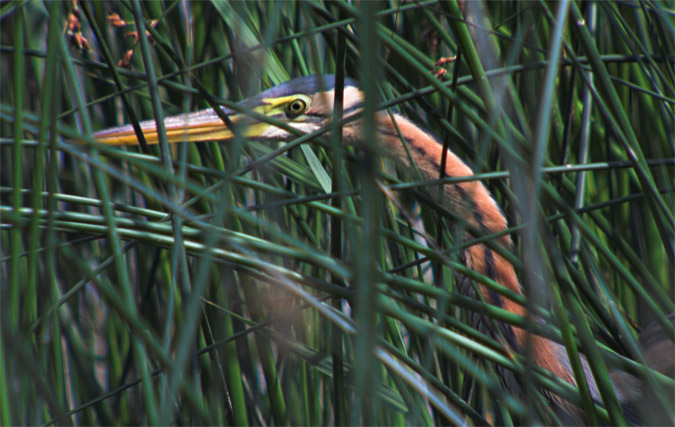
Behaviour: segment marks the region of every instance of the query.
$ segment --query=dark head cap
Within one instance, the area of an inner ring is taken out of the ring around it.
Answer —
[[[313,75],[296,78],[271,88],[255,96],[254,102],[266,98],[275,98],[294,95],[296,94],[313,95],[321,91],[332,91],[335,87],[335,75],[331,74]],[[349,78],[344,78],[344,87],[358,87],[357,81]]]

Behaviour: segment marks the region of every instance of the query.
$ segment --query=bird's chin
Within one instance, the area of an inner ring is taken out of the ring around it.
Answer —
[[[290,141],[297,138],[298,136],[290,133],[285,130],[273,126],[269,126],[258,139],[273,142]],[[313,132],[319,128],[300,125],[290,125],[293,127],[304,133],[309,133]]]
[[[278,128],[275,128],[271,126],[258,138],[251,138],[253,139],[257,139],[271,142],[275,142],[288,141],[294,139],[294,136],[287,132]]]

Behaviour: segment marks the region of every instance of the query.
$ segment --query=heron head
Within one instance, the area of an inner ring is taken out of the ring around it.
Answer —
[[[278,121],[301,132],[309,133],[324,127],[332,117],[335,98],[335,77],[331,75],[316,75],[297,78],[269,89],[255,96],[240,102],[238,111],[222,108],[236,129],[230,129],[214,110],[210,109],[198,112],[169,117],[164,120],[168,142],[226,141],[235,137],[235,130],[250,139],[277,141],[294,139],[295,134],[265,120]],[[94,136],[98,142],[113,145],[131,145],[139,143],[132,125],[126,125],[98,132]],[[361,108],[363,95],[354,80],[344,79],[343,116],[353,114]],[[155,122],[152,120],[139,123],[148,144],[158,143],[159,139]]]

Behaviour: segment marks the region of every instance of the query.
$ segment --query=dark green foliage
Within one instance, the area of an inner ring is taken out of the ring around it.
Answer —
[[[668,2],[518,2],[320,2],[316,1],[10,2],[0,5],[0,317],[0,424],[378,424],[518,424],[556,420],[540,391],[542,387],[580,404],[592,422],[621,423],[607,372],[625,371],[647,379],[650,393],[673,389],[673,381],[647,372],[636,339],[641,328],[655,320],[672,336],[673,328],[665,316],[673,311],[674,58],[675,20]],[[325,135],[300,146],[243,141],[122,149],[92,145],[91,132],[111,126],[207,108],[224,100],[237,101],[295,76],[338,72],[343,63],[346,75],[359,81],[372,102],[366,104],[366,133],[373,109],[396,108],[435,134],[483,178],[509,219],[516,244],[511,255],[524,285],[530,310],[547,322],[528,327],[588,356],[603,394],[603,405],[594,406],[586,393],[527,366],[526,359],[467,326],[467,313],[478,309],[496,320],[522,325],[531,321],[456,295],[457,274],[491,285],[461,264],[464,225],[435,199],[436,188],[397,168],[375,150],[337,149],[339,141]],[[496,377],[502,367],[516,370],[528,394],[509,393]],[[672,402],[665,397],[647,410],[672,419]],[[434,63],[457,54],[456,62]],[[137,37],[144,26],[150,37]]]

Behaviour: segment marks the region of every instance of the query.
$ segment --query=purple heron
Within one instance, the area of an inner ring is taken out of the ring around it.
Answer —
[[[240,103],[244,110],[278,120],[301,132],[308,133],[324,128],[333,117],[335,77],[330,75],[301,77],[272,88]],[[444,153],[438,139],[400,114],[381,114],[376,117],[380,147],[390,157],[409,167],[413,162],[426,180],[438,179]],[[502,232],[507,229],[507,220],[485,185],[480,180],[444,185],[444,203],[464,219],[471,230],[486,234]],[[500,323],[500,332],[507,340],[510,347],[521,353],[529,346],[534,363],[572,385],[576,384],[565,347],[545,338],[528,333],[525,329]],[[165,119],[166,135],[169,142],[223,141],[233,139],[235,135],[212,109]],[[464,249],[464,259],[468,267],[514,292],[523,295],[513,264],[488,245],[476,244]],[[343,118],[355,118],[343,125],[343,141],[348,144],[360,143],[361,125],[358,114],[363,111],[363,94],[355,81],[347,78],[344,82]],[[222,110],[235,125],[244,124],[242,131],[246,138],[268,141],[293,140],[296,136],[288,130],[228,109]],[[102,130],[94,135],[99,144],[126,145],[138,144],[138,139],[131,125]],[[520,316],[527,316],[525,307],[479,284],[477,288],[486,302]],[[553,393],[544,394],[564,420],[572,422],[583,422],[578,408]],[[473,175],[471,168],[449,149],[445,154],[445,175],[449,177],[465,177]],[[154,120],[139,123],[148,145],[158,143],[159,139]],[[635,390],[624,391],[616,387],[617,396],[626,409],[625,416],[630,421],[637,421],[628,404],[635,394]],[[600,394],[586,360],[581,359],[592,397],[600,402]],[[659,366],[659,370],[672,375],[673,361],[672,352]],[[511,237],[507,234],[498,238],[497,243],[508,249],[511,245]],[[499,370],[505,384],[513,390],[514,380],[506,378],[509,374]],[[638,387],[632,380],[616,375],[615,383],[628,383]],[[473,286],[460,286],[463,292],[475,297]],[[672,351],[672,343],[666,336],[656,340],[662,345],[667,341]],[[475,324],[485,327],[479,316],[473,316]],[[408,150],[402,145],[401,138],[407,142]]]

